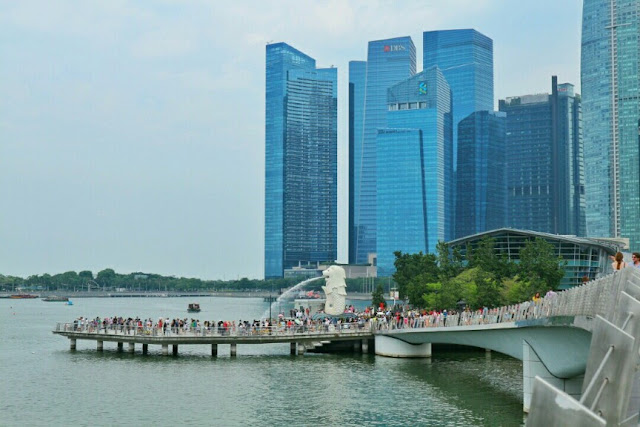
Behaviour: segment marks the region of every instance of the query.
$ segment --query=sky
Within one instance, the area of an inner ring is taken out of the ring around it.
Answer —
[[[489,0],[319,1],[283,0],[101,1],[0,1],[0,274],[24,277],[39,274],[112,268],[119,273],[141,272],[206,279],[263,278],[264,271],[265,45],[272,42],[285,42],[316,59],[317,67],[338,67],[338,152],[339,183],[338,262],[347,262],[348,154],[347,103],[348,61],[366,59],[367,41],[410,35],[416,46],[418,72],[422,67],[422,31],[473,28],[493,39],[495,104],[504,97],[550,92],[551,75],[557,75],[559,82],[572,82],[580,93],[580,54],[581,0]]]

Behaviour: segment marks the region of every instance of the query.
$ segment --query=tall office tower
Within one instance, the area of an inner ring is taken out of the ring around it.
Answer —
[[[410,37],[396,38],[369,42],[365,73],[363,84],[361,74],[354,74],[349,81],[354,83],[354,90],[359,85],[364,85],[364,98],[354,97],[354,110],[361,107],[362,131],[355,129],[360,126],[358,115],[354,114],[354,120],[350,121],[354,136],[353,148],[350,152],[350,174],[353,184],[351,193],[353,217],[349,234],[350,263],[367,263],[369,253],[376,253],[376,182],[377,178],[376,165],[376,143],[377,129],[387,127],[387,88],[416,74],[415,47]],[[360,98],[365,103],[360,107],[355,106]],[[354,72],[361,73],[361,68],[353,68]]]
[[[455,237],[459,238],[495,229],[506,227],[507,198],[505,145],[506,131],[506,114],[501,112],[487,111],[477,111],[460,121],[458,128],[457,189]]]
[[[432,66],[438,66],[441,70],[450,86],[452,92],[453,116],[453,148],[454,174],[457,170],[458,140],[458,123],[475,111],[494,111],[493,58],[493,40],[473,29],[460,29],[458,30],[428,31],[423,33],[423,69],[427,69]],[[454,175],[452,203],[456,201],[456,187]],[[451,214],[455,215],[455,211],[451,208]]]
[[[587,235],[595,237],[628,237],[632,249],[640,248],[640,95],[640,70],[638,61],[640,53],[640,0],[583,0],[581,79],[584,132],[584,145],[587,211]]]
[[[388,276],[394,273],[394,252],[435,252],[437,242],[447,240],[451,225],[449,221],[450,192],[448,186],[452,178],[452,134],[451,91],[443,75],[436,66],[426,70],[388,89],[387,104],[387,127],[377,130],[377,276]]]
[[[348,260],[355,263],[356,255],[356,243],[357,234],[355,224],[355,199],[356,189],[360,188],[361,182],[361,174],[356,174],[356,163],[361,167],[362,152],[361,154],[362,144],[363,125],[364,113],[364,102],[366,75],[366,61],[350,61],[349,66],[349,165],[349,253]]]
[[[304,263],[334,261],[337,256],[337,72],[335,68],[317,69],[313,59],[283,42],[266,46],[266,106],[265,141],[266,150],[265,209],[265,278],[282,277],[285,269]]]
[[[527,95],[499,100],[500,110],[507,113],[506,137],[508,225],[515,228],[551,233],[583,236],[585,232],[584,202],[584,180],[582,146],[580,97],[574,94],[572,84],[557,84],[557,78],[552,76],[552,94]]]

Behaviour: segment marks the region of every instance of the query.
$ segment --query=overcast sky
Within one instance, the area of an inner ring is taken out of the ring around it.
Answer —
[[[0,1],[0,274],[20,276],[111,268],[122,274],[137,271],[206,279],[262,278],[264,233],[264,136],[265,44],[283,41],[316,59],[318,67],[337,66],[339,78],[339,262],[347,262],[347,139],[346,98],[348,60],[366,60],[367,41],[409,35],[416,45],[418,71],[422,65],[422,31],[473,27],[494,40],[495,98],[549,92],[551,75],[579,86],[581,0],[564,0],[270,1],[94,1]]]

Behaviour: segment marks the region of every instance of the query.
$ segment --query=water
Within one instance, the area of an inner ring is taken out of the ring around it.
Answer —
[[[149,355],[143,356],[138,345],[135,354],[117,353],[115,343],[104,342],[104,352],[97,353],[94,341],[77,341],[78,351],[70,352],[68,339],[51,334],[56,322],[68,322],[80,316],[197,317],[202,320],[257,320],[269,303],[259,298],[212,298],[192,300],[180,298],[75,298],[73,306],[37,300],[0,300],[0,426],[170,426],[181,425],[248,426],[316,425],[323,426],[467,426],[471,425],[510,426],[522,424],[522,362],[495,353],[435,351],[432,359],[396,359],[370,355],[319,355],[289,356],[289,344],[239,345],[237,358],[229,358],[229,346],[218,345],[219,358],[211,358],[209,345],[181,346],[178,357],[162,356],[160,346],[149,346]],[[186,313],[188,302],[200,302],[201,313]]]
[[[281,304],[289,299],[294,296],[294,292],[296,292],[300,290],[307,284],[320,279],[324,279],[324,277],[313,277],[300,282],[292,287],[288,289],[274,301],[272,302],[270,307],[265,310],[261,317],[263,319],[268,318],[270,314],[277,313],[281,308]]]

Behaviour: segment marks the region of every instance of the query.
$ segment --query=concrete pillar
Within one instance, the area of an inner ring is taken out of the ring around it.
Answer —
[[[118,352],[122,352],[123,350],[123,342],[118,342],[117,345],[117,350]]]
[[[236,343],[232,343],[230,346],[230,355],[231,357],[235,357],[237,353],[237,345]]]
[[[431,357],[431,343],[415,344],[410,344],[390,336],[382,335],[375,335],[375,354],[378,355],[390,357],[409,358],[426,358]]]
[[[163,344],[162,347],[162,354],[166,356],[168,355],[168,346],[167,344]]]
[[[368,347],[368,339],[362,339],[361,348],[362,346],[362,353],[366,354],[369,352]]]
[[[179,345],[175,344],[171,347],[173,347],[173,356],[177,356],[178,354],[178,346]]]
[[[70,350],[76,350],[76,339],[72,338],[70,338]]]
[[[102,350],[103,352],[103,341],[97,341],[97,351],[101,352]]]
[[[143,355],[146,355],[148,352],[148,344],[143,344],[142,347],[142,351]]]
[[[353,343],[353,349],[354,353],[357,353],[361,351],[361,343],[359,340],[355,340]]]
[[[290,355],[296,355],[297,351],[297,343],[295,342],[291,342],[290,345]]]
[[[218,352],[218,348],[217,344],[212,344],[211,347],[211,353],[212,357],[217,357]]]
[[[130,353],[134,353],[135,349],[135,343],[133,342],[129,342],[128,348],[128,352]]]
[[[305,351],[305,345],[302,343],[298,343],[297,346],[297,351],[298,355],[304,355]]]
[[[557,388],[572,396],[576,400],[580,400],[584,375],[567,379],[557,378],[551,374],[540,360],[534,350],[527,342],[523,340],[523,410],[528,413],[530,407],[534,381],[536,376],[540,377]]]

